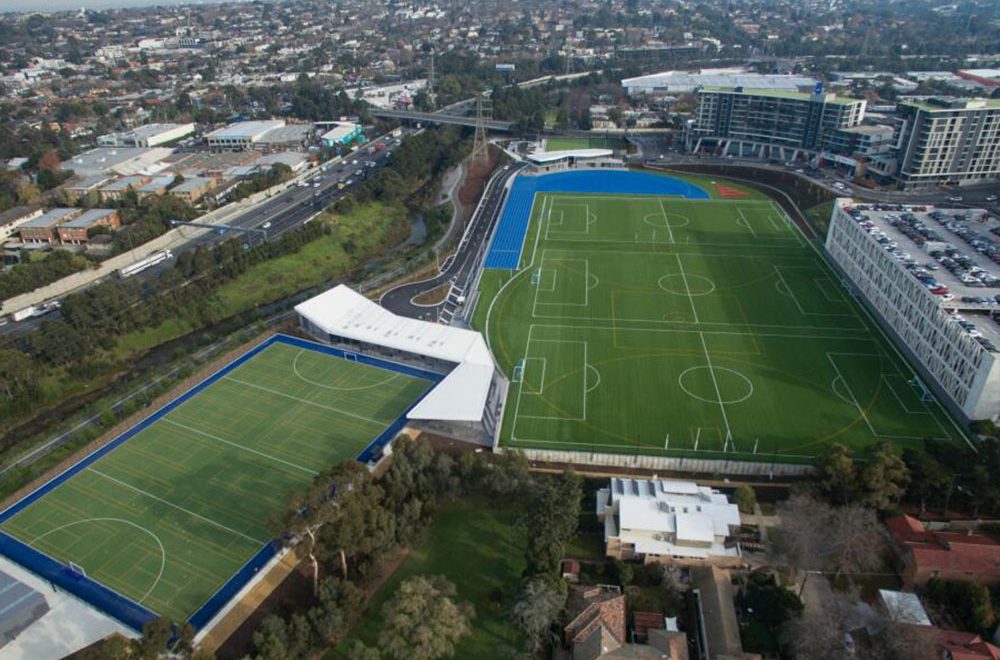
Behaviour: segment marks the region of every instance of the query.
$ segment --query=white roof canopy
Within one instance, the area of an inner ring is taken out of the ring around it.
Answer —
[[[297,313],[328,334],[454,363],[458,365],[408,413],[410,419],[454,421],[479,421],[482,417],[495,367],[492,356],[481,334],[473,331],[398,316],[344,285],[340,285],[295,306]]]
[[[562,159],[573,158],[583,159],[602,158],[607,158],[613,156],[613,151],[609,149],[585,148],[583,149],[578,149],[536,152],[528,156],[529,160],[537,164],[544,164],[558,161]]]

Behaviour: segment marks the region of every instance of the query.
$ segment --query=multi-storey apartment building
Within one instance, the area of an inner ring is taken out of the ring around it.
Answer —
[[[838,97],[831,93],[824,93],[818,85],[813,93],[792,92],[763,89],[704,87],[699,90],[696,117],[688,132],[688,147],[695,151],[708,148],[721,155],[773,158],[790,160],[823,150],[832,139],[836,131],[860,125],[864,117],[866,104],[864,100]]]
[[[989,348],[993,339],[1000,340],[996,323],[981,315],[968,315],[978,329],[974,334],[957,322],[955,316],[942,306],[943,298],[933,293],[907,266],[906,260],[885,246],[906,240],[902,234],[892,234],[892,227],[880,223],[877,215],[858,216],[852,199],[838,199],[832,213],[826,243],[827,251],[879,319],[881,325],[893,336],[932,391],[948,405],[952,412],[968,419],[992,418],[1000,412],[1000,355]]]
[[[900,188],[909,189],[942,184],[965,184],[1000,177],[1000,100],[982,99],[948,99],[935,98],[922,101],[904,101],[898,104],[894,138],[898,168],[897,179]]]

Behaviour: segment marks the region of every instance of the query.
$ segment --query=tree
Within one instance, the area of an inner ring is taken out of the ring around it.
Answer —
[[[35,367],[29,357],[20,351],[9,350],[0,350],[0,393],[9,401],[29,396],[37,392],[39,385],[37,379]]]
[[[803,607],[801,599],[792,591],[784,587],[763,580],[758,574],[751,575],[751,580],[745,591],[744,600],[744,605],[753,612],[753,618],[765,625],[772,634],[776,636],[786,621],[801,614]]]
[[[776,561],[786,564],[796,572],[804,575],[799,593],[800,597],[805,587],[809,572],[823,569],[822,553],[827,546],[827,537],[824,522],[830,518],[831,508],[828,504],[803,494],[795,494],[779,506],[779,516],[782,524],[769,532],[770,551]]]
[[[557,476],[541,479],[529,504],[525,520],[527,536],[525,576],[544,574],[557,574],[560,562],[565,554],[565,547],[575,533],[578,525],[582,492],[582,483],[580,477],[571,471],[566,471]]]
[[[741,513],[748,514],[755,514],[757,501],[755,492],[753,488],[747,485],[743,485],[735,489],[733,496],[734,501],[737,505]]]
[[[566,602],[566,594],[553,586],[552,581],[541,578],[534,578],[526,583],[513,607],[512,614],[515,625],[521,630],[527,641],[528,648],[533,656],[537,656],[546,644],[550,628]]]
[[[366,469],[360,464],[354,461],[346,461],[316,476],[308,490],[293,495],[280,521],[281,536],[290,542],[297,540],[294,544],[295,552],[309,560],[312,567],[314,593],[318,593],[319,583],[319,562],[316,556],[317,536],[323,526],[336,519],[341,500],[348,500],[352,497],[356,482],[361,481],[370,476]],[[347,569],[344,551],[340,552],[342,573],[346,575]]]
[[[456,643],[471,632],[471,621],[475,614],[470,604],[455,600],[456,590],[453,584],[441,576],[428,577],[418,576],[402,582],[395,596],[382,608],[385,626],[379,636],[379,646],[385,655],[398,660],[426,660],[451,656],[454,652]]]
[[[849,631],[846,623],[852,604],[841,595],[835,595],[831,602],[821,602],[817,607],[805,611],[802,616],[790,619],[785,626],[785,638],[795,657],[805,660],[819,659],[828,660],[855,660],[857,656],[850,652],[845,643],[845,636]]]
[[[845,504],[855,501],[859,493],[859,485],[851,450],[839,443],[834,443],[819,459],[817,466],[821,477],[821,488],[825,495],[835,504]]]
[[[873,509],[855,505],[834,508],[830,516],[824,521],[829,539],[827,554],[831,566],[835,571],[835,579],[844,573],[863,572],[879,568],[885,548],[885,533]]]
[[[345,652],[345,657],[349,660],[381,660],[382,656],[377,648],[370,647],[358,640],[354,640],[347,648]]]
[[[171,620],[162,617],[147,622],[143,625],[142,636],[136,643],[136,651],[139,657],[146,659],[157,658],[167,649],[167,645],[173,634],[173,624]]]
[[[909,471],[905,463],[889,442],[884,441],[878,443],[874,448],[867,463],[861,468],[859,479],[863,502],[879,511],[885,511],[897,505],[904,494],[910,479]]]
[[[936,458],[927,450],[906,449],[903,455],[903,459],[906,464],[910,474],[910,482],[907,492],[909,497],[919,502],[922,514],[926,509],[929,502],[942,497],[950,487],[954,476],[953,471]]]

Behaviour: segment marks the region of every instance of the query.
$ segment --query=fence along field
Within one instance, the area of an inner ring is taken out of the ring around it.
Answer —
[[[432,385],[428,380],[334,356],[309,348],[304,341],[295,345],[280,340],[266,346],[131,437],[13,515],[5,514],[0,530],[82,574],[156,614],[186,621],[230,578],[270,541],[274,532],[267,521],[284,508],[289,491],[306,487],[320,470],[356,456],[409,408]]]
[[[503,446],[557,450],[797,462],[808,461],[834,441],[859,449],[883,438],[903,447],[920,447],[927,436],[957,440],[962,436],[943,409],[928,397],[914,375],[778,206],[764,197],[748,195],[738,199],[689,200],[674,197],[552,193],[536,195],[519,271],[485,271],[482,290],[500,292],[486,304],[485,329],[498,360],[512,379],[501,437]]]

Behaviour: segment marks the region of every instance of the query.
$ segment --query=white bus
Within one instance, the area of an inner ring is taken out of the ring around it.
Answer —
[[[137,274],[147,269],[163,262],[173,257],[171,250],[158,251],[143,259],[127,266],[118,269],[118,275],[122,278],[126,278]]]

